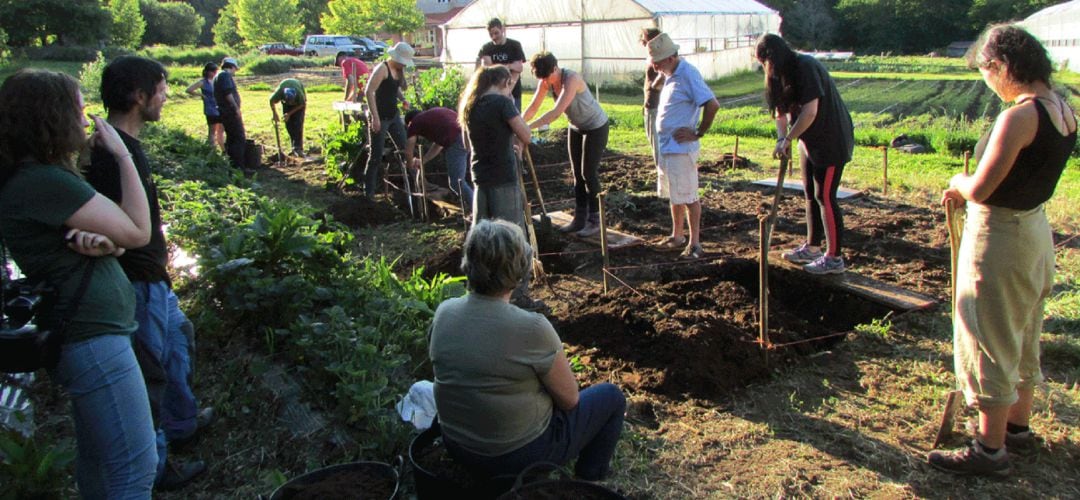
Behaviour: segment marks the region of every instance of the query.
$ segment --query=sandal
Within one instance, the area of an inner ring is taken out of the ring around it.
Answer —
[[[655,244],[658,247],[662,250],[676,250],[682,247],[687,244],[687,239],[685,236],[680,239],[676,239],[672,236],[667,236]]]
[[[704,252],[702,247],[699,243],[698,245],[687,246],[684,250],[680,255],[681,258],[689,260],[695,260],[700,259],[704,257]]]

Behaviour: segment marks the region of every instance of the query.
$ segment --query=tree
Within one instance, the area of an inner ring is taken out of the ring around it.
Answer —
[[[783,15],[782,30],[785,38],[794,45],[816,49],[826,47],[831,43],[835,32],[836,22],[833,16],[831,6],[827,0],[807,0],[796,4]]]
[[[129,48],[138,48],[146,27],[146,23],[139,9],[139,0],[111,0],[109,4],[109,10],[112,22],[110,30],[111,43],[117,46]]]
[[[320,33],[321,29],[320,18],[327,10],[328,0],[299,0],[298,4],[300,19],[303,25],[304,34]]]
[[[237,27],[239,35],[247,45],[256,45],[273,42],[295,43],[302,37],[304,27],[298,23],[298,15],[297,0],[237,0]]]
[[[413,0],[330,0],[327,11],[321,18],[323,28],[328,32],[347,34],[371,34],[380,32],[400,34],[414,31],[424,26],[424,16]]]
[[[44,45],[51,43],[93,43],[108,35],[109,13],[103,9],[99,0],[0,0],[0,27],[8,34],[8,44],[16,48],[35,44]]]
[[[197,41],[198,44],[208,46],[214,44],[214,33],[213,29],[216,25],[219,17],[219,12],[226,4],[226,0],[187,0],[186,3],[192,6],[198,15],[204,19],[205,21]]]
[[[969,39],[973,31],[968,27],[966,13],[971,4],[971,0],[840,0],[836,7],[836,12],[841,21],[838,32],[840,45],[867,52],[922,53],[948,45],[951,41]]]
[[[140,10],[146,22],[146,29],[143,35],[142,44],[147,45],[163,44],[168,45],[190,45],[196,43],[205,21],[195,10],[191,5],[177,2],[161,2],[157,0],[140,0]]]
[[[990,24],[1022,19],[1046,7],[1063,2],[1061,0],[974,0],[968,12],[968,17],[971,29],[976,32],[980,31]]]
[[[237,11],[238,0],[229,0],[227,4],[219,10],[218,19],[213,28],[214,38],[214,44],[231,47],[239,47],[243,41],[239,34],[237,27],[238,22]]]

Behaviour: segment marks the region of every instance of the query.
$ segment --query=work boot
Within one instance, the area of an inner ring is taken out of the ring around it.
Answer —
[[[165,491],[178,490],[206,471],[207,467],[203,461],[197,460],[189,462],[182,462],[174,460],[170,458],[166,462],[162,476],[156,482],[154,486],[154,490]]]
[[[197,443],[202,432],[216,420],[214,409],[211,405],[200,410],[196,416],[196,428],[190,435],[180,438],[169,440],[169,449],[178,450],[186,448]]]
[[[595,235],[600,232],[600,227],[599,214],[595,213],[590,213],[587,218],[585,223],[581,229],[575,233],[580,237],[587,237]]]
[[[574,216],[570,223],[558,227],[558,231],[564,233],[574,233],[580,231],[585,227],[588,216],[588,207],[575,207]]]
[[[986,452],[977,440],[973,440],[969,446],[955,451],[933,450],[928,455],[928,463],[937,469],[961,475],[1008,476],[1011,470],[1008,455],[1004,449],[1000,449],[992,454]]]

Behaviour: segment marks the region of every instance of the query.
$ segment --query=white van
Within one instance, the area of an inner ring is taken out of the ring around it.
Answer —
[[[350,53],[362,59],[368,59],[373,58],[367,46],[355,42],[351,37],[343,35],[310,35],[306,39],[302,49],[304,54],[308,56],[334,56],[340,52]]]

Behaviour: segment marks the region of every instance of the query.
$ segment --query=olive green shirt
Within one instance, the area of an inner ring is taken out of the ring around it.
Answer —
[[[544,388],[541,379],[550,370],[562,344],[553,327],[543,315],[525,311],[496,298],[471,293],[466,296],[447,300],[438,307],[432,326],[429,353],[435,373],[434,394],[442,431],[447,438],[471,452],[486,456],[498,456],[515,450],[534,440],[545,431],[552,416],[553,400]]]
[[[94,258],[83,256],[68,248],[64,236],[67,229],[64,223],[96,194],[92,187],[74,173],[60,166],[24,164],[0,190],[0,232],[16,265],[33,281],[43,281],[56,289],[57,303],[49,313],[36,319],[39,327],[51,327],[66,317],[87,265]],[[134,317],[135,302],[134,291],[115,257],[98,257],[76,315],[65,332],[65,342],[70,343],[106,334],[130,335],[136,328]]]
[[[270,102],[271,106],[278,102],[282,102],[284,111],[287,112],[306,103],[306,94],[303,84],[298,80],[291,77],[280,82],[276,90],[270,97]],[[287,88],[295,89],[297,96],[292,102],[286,99],[285,92]]]

